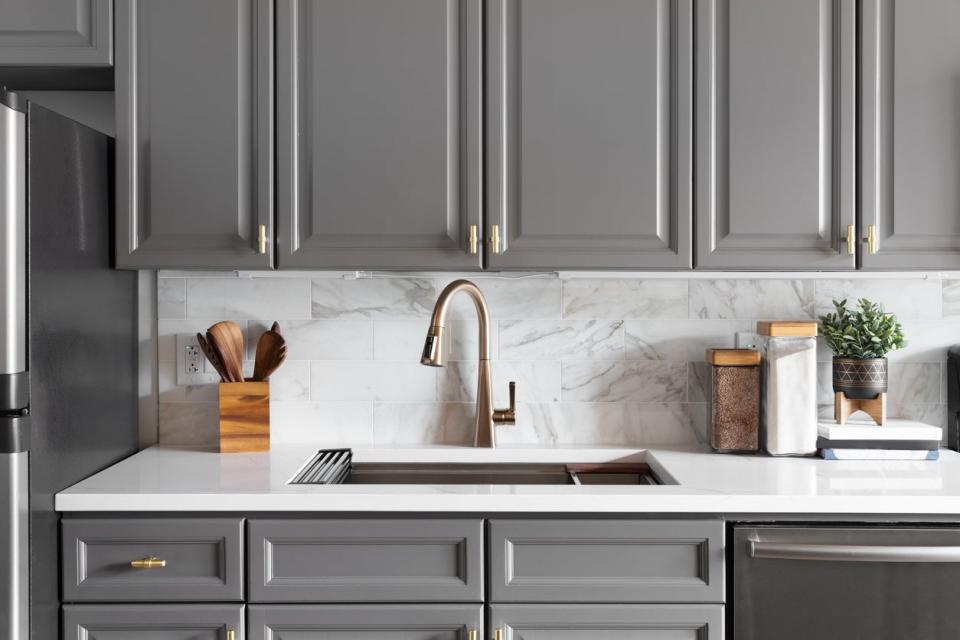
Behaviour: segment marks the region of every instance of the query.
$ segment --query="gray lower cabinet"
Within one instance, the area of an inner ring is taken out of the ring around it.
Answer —
[[[696,155],[696,267],[712,269],[803,270],[854,270],[856,253],[847,249],[848,226],[855,225],[856,43],[855,0],[706,0],[697,3]]]
[[[504,640],[675,640],[723,640],[723,605],[717,605],[529,605],[497,605],[490,606],[489,626],[502,631]]]
[[[273,1],[264,0],[122,0],[116,8],[117,218],[117,265],[126,268],[271,268],[273,249]]]
[[[489,523],[490,600],[495,603],[514,602],[595,602],[618,603],[668,602],[724,602],[724,526],[722,521],[696,520],[493,520]]]
[[[861,184],[863,229],[860,237],[869,236],[870,226],[874,224],[876,243],[862,245],[862,266],[866,269],[935,269],[952,270],[960,268],[960,83],[960,40],[957,29],[960,19],[960,3],[949,0],[865,0],[862,4],[861,75]]]
[[[321,638],[329,640],[468,640],[471,631],[476,632],[475,639],[483,639],[483,607],[478,605],[339,605],[252,605],[248,607],[249,631],[248,640],[305,640],[309,638]]]
[[[243,524],[240,518],[69,518],[62,522],[63,599],[68,602],[183,601],[241,601],[243,597]]]
[[[378,0],[278,0],[278,263],[281,268],[387,269],[392,268],[475,270],[480,268],[481,142],[481,0],[406,0],[397,3]],[[471,228],[476,229],[477,245],[471,246]]]
[[[0,5],[0,65],[13,66],[73,67],[82,66],[109,66],[113,60],[113,0],[4,0]]]
[[[486,218],[488,266],[494,269],[682,269],[691,267],[691,193],[693,9],[691,0],[640,2],[613,0],[489,0],[486,21],[486,155],[487,159]]]
[[[483,522],[478,519],[420,519],[251,519],[248,524],[249,583],[248,600],[253,602],[483,602]]]
[[[134,638],[146,640],[227,640],[229,631],[233,631],[237,640],[244,640],[244,607],[240,605],[68,605],[63,608],[64,640],[130,640]]]

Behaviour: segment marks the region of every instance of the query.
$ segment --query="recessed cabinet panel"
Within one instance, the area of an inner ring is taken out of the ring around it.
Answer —
[[[229,631],[234,631],[236,640],[243,640],[243,605],[68,605],[63,608],[64,632],[65,640],[185,640],[223,640]]]
[[[253,520],[249,521],[250,545],[250,578],[249,599],[255,602],[481,602],[483,598],[482,521],[478,520]]]
[[[697,5],[697,114],[696,171],[697,268],[750,269],[854,269],[856,259],[843,242],[855,215],[855,0],[707,0]]]
[[[688,268],[690,264],[692,8],[690,0],[591,0],[491,0],[487,7],[487,148],[486,229],[489,266],[496,269]],[[498,225],[499,242],[492,242],[492,225]]]
[[[270,606],[254,605],[249,607],[249,640],[312,640],[318,638],[325,640],[467,640],[469,631],[477,631],[477,638],[485,638],[482,631],[483,609],[481,605],[350,605],[300,606],[280,605]]]
[[[498,605],[490,606],[490,627],[504,631],[504,638],[515,640],[723,640],[723,605],[696,605],[684,604],[680,605]]]
[[[279,0],[278,5],[278,152],[281,267],[479,269],[481,252],[470,253],[470,225],[479,225],[481,170],[480,128],[481,0],[406,0],[397,3],[374,0]]]
[[[273,7],[271,0],[125,0],[117,5],[117,265],[132,268],[268,268],[272,265],[273,157]]]
[[[80,66],[109,66],[113,60],[113,0],[4,0],[0,6],[0,65],[11,66],[75,67]]]
[[[500,602],[724,602],[723,565],[723,523],[719,521],[673,521],[611,520],[590,522],[585,520],[491,520],[490,525],[490,559],[491,601]]]
[[[960,88],[960,4],[952,0],[866,0],[862,5],[861,141],[863,234],[865,238],[871,224],[876,226],[875,254],[867,243],[862,244],[864,269],[960,269]]]

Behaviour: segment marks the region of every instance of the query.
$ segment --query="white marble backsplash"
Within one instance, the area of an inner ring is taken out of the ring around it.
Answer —
[[[736,332],[750,333],[760,319],[810,319],[831,308],[831,299],[866,297],[881,302],[902,319],[909,346],[890,355],[889,412],[945,426],[946,419],[945,351],[960,341],[960,280],[915,276],[837,279],[820,276],[779,278],[575,277],[468,274],[485,293],[491,313],[491,367],[496,405],[506,405],[508,381],[518,382],[518,420],[515,426],[498,427],[498,438],[505,443],[656,445],[705,441],[709,411],[709,367],[703,362],[706,347],[733,347]],[[477,339],[472,304],[466,297],[455,302],[450,313],[450,363],[441,369],[420,366],[419,356],[433,303],[443,286],[458,275],[432,276],[393,274],[362,278],[332,274],[229,274],[160,272],[158,282],[159,441],[165,444],[203,444],[217,442],[216,385],[176,386],[176,334],[195,334],[218,320],[231,319],[241,324],[251,344],[269,324],[278,319],[289,345],[289,359],[271,381],[272,438],[279,442],[385,444],[470,443],[476,380]],[[818,394],[823,416],[831,413],[830,352],[821,344]]]

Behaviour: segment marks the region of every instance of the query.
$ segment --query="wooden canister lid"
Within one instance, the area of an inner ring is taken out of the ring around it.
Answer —
[[[759,321],[757,324],[757,334],[770,337],[817,337],[818,326],[816,321]]]
[[[761,360],[761,356],[759,351],[748,349],[733,349],[726,348],[722,349],[706,349],[706,361],[711,364],[717,366],[756,366],[760,364]]]

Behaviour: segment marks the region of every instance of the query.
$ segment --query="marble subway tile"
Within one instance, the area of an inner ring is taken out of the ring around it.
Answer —
[[[960,279],[946,279],[941,282],[942,302],[942,315],[943,319],[960,320]]]
[[[892,416],[902,413],[901,408],[907,405],[916,404],[938,404],[941,400],[941,365],[937,363],[891,363],[889,367],[888,396],[888,411]]]
[[[438,293],[433,279],[393,277],[383,278],[345,279],[324,278],[312,280],[312,317],[327,319],[367,318],[376,319],[392,319],[410,317],[425,318],[429,316]]]
[[[653,279],[649,280],[627,279],[571,279],[563,281],[563,317],[568,318],[604,318],[608,319],[661,318],[687,319],[688,314],[688,284],[686,280],[670,279]]]
[[[694,403],[710,403],[712,400],[712,366],[705,361],[687,363],[688,397],[689,402]]]
[[[503,361],[493,361],[491,365],[491,382],[494,404],[498,407],[506,407],[509,403],[509,381],[517,382],[517,401],[528,403],[545,403],[559,401],[561,396],[561,384],[560,361],[531,361],[525,362]],[[443,368],[438,370],[438,395],[440,400],[458,402],[475,402],[477,385],[478,363],[474,362],[450,362]]]
[[[781,280],[751,279],[701,280],[695,279],[689,282],[689,313],[691,318],[750,319],[813,319],[815,310],[814,280],[785,279]]]
[[[271,442],[331,444],[346,444],[369,445],[374,443],[373,434],[373,403],[361,402],[271,402]]]
[[[559,319],[561,311],[561,281],[554,277],[513,277],[507,276],[485,277],[468,274],[465,277],[475,283],[480,289],[486,300],[490,315],[494,320],[544,318]],[[451,302],[449,314],[452,319],[475,321],[476,315],[473,302],[466,295],[458,294]],[[442,279],[438,287],[438,293],[451,281],[456,278]],[[435,301],[431,299],[430,306],[431,311]]]
[[[373,326],[374,340],[373,357],[378,360],[401,360],[418,362],[422,352],[429,321],[424,319],[416,320],[375,320]]]
[[[437,369],[423,366],[417,362],[383,361],[316,361],[311,363],[311,399],[328,401],[427,402],[436,400],[437,388]]]
[[[628,362],[564,362],[562,366],[562,393],[564,402],[631,402],[635,403],[652,402],[684,402],[687,398],[687,368],[685,363],[650,361]]]
[[[500,322],[500,358],[510,360],[602,359],[621,359],[624,351],[623,321],[579,320],[547,321],[543,320],[515,320]]]
[[[286,360],[279,369],[270,376],[270,396],[272,401],[293,401],[297,402],[310,400],[310,361],[296,360]]]
[[[215,402],[185,403],[169,403],[161,402],[159,406],[159,443],[164,446],[183,445],[197,446],[202,445],[217,445],[219,441],[219,405]]]
[[[854,306],[859,298],[865,298],[883,305],[887,311],[896,314],[899,320],[941,320],[943,300],[940,281],[929,279],[881,279],[873,280],[855,279],[815,280],[815,308],[817,316],[834,311],[833,300],[847,299],[847,306]]]
[[[303,278],[191,278],[187,280],[187,318],[261,318],[266,314],[276,318],[299,319],[310,318],[310,282]]]
[[[438,444],[467,446],[473,443],[474,431],[475,405],[466,403],[379,403],[375,405],[374,420],[374,439],[379,444]]]
[[[735,346],[735,337],[738,332],[750,332],[755,324],[747,320],[709,320],[681,319],[679,320],[628,320],[624,323],[625,339],[625,351],[624,358],[630,360],[668,360],[680,362],[695,361],[703,361],[707,348],[731,348]]]
[[[288,349],[288,358],[300,360],[371,360],[373,355],[373,322],[368,320],[290,320],[283,323],[282,330]]]
[[[178,319],[186,317],[186,280],[182,278],[157,278],[157,312],[158,318],[167,318]]]

